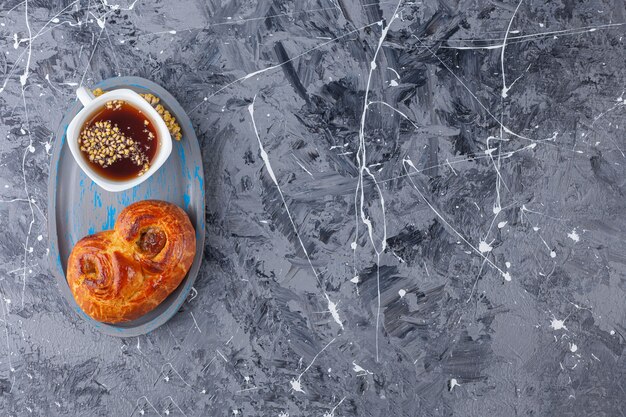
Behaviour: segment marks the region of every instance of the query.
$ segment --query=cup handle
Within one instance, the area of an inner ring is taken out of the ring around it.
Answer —
[[[95,99],[95,97],[91,91],[85,87],[81,86],[76,90],[76,94],[80,102],[86,107],[91,101]]]

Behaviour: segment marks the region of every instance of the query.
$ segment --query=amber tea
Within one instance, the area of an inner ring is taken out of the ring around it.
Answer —
[[[105,106],[93,114],[84,124],[79,135],[79,148],[85,159],[95,172],[108,179],[120,181],[126,180],[142,175],[147,172],[158,149],[159,143],[155,127],[150,119],[140,110],[122,100],[112,100],[106,102]]]

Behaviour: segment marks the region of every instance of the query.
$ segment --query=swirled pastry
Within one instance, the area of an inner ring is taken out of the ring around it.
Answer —
[[[74,247],[69,258],[67,270],[68,284],[77,303],[86,314],[98,321],[110,323],[119,323],[136,319],[157,307],[161,302],[179,286],[192,264],[196,248],[195,231],[186,213],[175,205],[163,201],[147,200],[132,204],[124,209],[117,218],[114,230],[100,232],[83,238]]]

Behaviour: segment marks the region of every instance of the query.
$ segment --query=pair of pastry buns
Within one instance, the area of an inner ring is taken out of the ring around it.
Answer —
[[[175,205],[163,201],[147,200],[135,203],[125,208],[118,217],[113,230],[100,232],[83,238],[75,245],[68,260],[67,275],[68,284],[78,305],[87,315],[101,322],[118,323],[136,319],[154,309],[178,287],[192,265],[196,249],[195,231],[186,213]]]

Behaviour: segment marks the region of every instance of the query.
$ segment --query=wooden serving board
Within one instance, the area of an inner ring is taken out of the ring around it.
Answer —
[[[139,77],[117,77],[102,81],[96,85],[106,91],[118,88],[128,88],[140,93],[151,93],[160,98],[162,103],[176,118],[182,130],[182,141],[173,141],[173,150],[167,161],[156,173],[143,183],[129,190],[117,193],[108,192],[100,188],[84,174],[74,160],[67,145],[65,132],[70,121],[83,107],[77,101],[65,115],[57,131],[51,162],[48,190],[48,209],[49,257],[50,267],[57,280],[58,286],[70,305],[81,317],[100,331],[113,336],[130,337],[148,333],[166,322],[177,312],[189,293],[198,273],[203,256],[205,232],[205,204],[204,175],[200,147],[189,117],[173,96],[157,84]],[[132,203],[147,199],[164,200],[178,205],[187,212],[196,231],[197,246],[194,261],[187,275],[178,288],[154,310],[139,319],[127,323],[114,325],[97,322],[85,314],[77,305],[68,286],[65,274],[69,255],[76,242],[84,236],[113,228],[116,219],[121,210]]]

